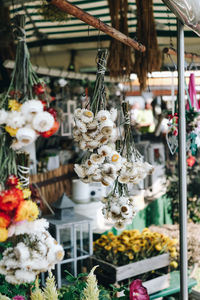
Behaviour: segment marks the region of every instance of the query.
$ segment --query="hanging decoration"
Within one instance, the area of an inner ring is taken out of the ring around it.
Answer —
[[[41,5],[38,11],[44,18],[45,20],[49,20],[53,22],[65,22],[69,20],[69,16],[63,11],[57,7],[53,5],[47,1],[46,0],[42,0]]]
[[[0,139],[1,143],[0,160],[0,180],[1,184],[0,193],[0,242],[10,241],[12,245],[3,252],[0,262],[0,274],[5,275],[5,279],[12,284],[19,284],[32,282],[36,279],[36,275],[53,268],[56,263],[64,258],[64,250],[50,235],[47,230],[48,224],[44,219],[38,220],[39,210],[37,204],[31,200],[31,192],[29,188],[30,163],[28,154],[22,150],[22,147],[32,143],[38,136],[47,132],[52,129],[57,117],[56,111],[51,108],[44,108],[42,101],[46,103],[45,84],[41,82],[33,71],[30,61],[29,54],[25,40],[25,33],[24,29],[25,21],[25,17],[22,15],[15,17],[18,43],[15,66],[10,85],[8,91],[0,103]],[[17,148],[21,150],[16,152]]]
[[[10,85],[7,92],[0,101],[0,128],[1,132],[0,137],[0,141],[2,146],[0,160],[0,181],[2,185],[4,183],[9,174],[16,174],[15,152],[11,150],[18,150],[34,142],[38,136],[49,137],[57,131],[59,127],[59,123],[57,119],[57,115],[54,109],[49,107],[49,100],[46,91],[46,86],[44,82],[38,78],[33,69],[30,60],[29,52],[26,44],[24,27],[25,25],[25,19],[24,15],[18,15],[14,17],[15,27],[15,34],[18,41],[16,56],[15,67],[12,76]]]
[[[150,73],[153,71],[159,71],[161,64],[161,53],[158,47],[157,37],[155,23],[153,13],[153,0],[136,0],[137,10],[137,37],[141,42],[145,44],[146,48],[146,53],[135,52],[135,58],[134,71],[137,75],[140,83],[140,91],[145,90],[146,86],[148,72]]]
[[[134,66],[133,62],[132,51],[130,47],[120,42],[115,39],[111,39],[110,48],[110,54],[108,60],[108,67],[110,74],[110,76],[116,78],[125,77],[129,78]],[[122,32],[128,36],[128,21],[127,17],[128,11],[128,0],[108,0],[109,8],[110,9],[111,23],[113,27]]]
[[[200,146],[200,126],[199,107],[196,95],[195,85],[194,74],[191,74],[189,84],[189,91],[185,82],[185,90],[188,98],[186,106],[186,136],[187,150],[189,153],[189,155],[196,155],[197,151],[197,150]],[[175,104],[176,103],[172,102],[172,113],[169,117],[168,127],[168,131],[166,135],[166,138],[169,149],[172,155],[175,153],[178,147],[178,115],[175,111]]]
[[[134,146],[130,128],[130,121],[128,111],[128,103],[123,103],[124,119],[124,130],[125,134],[124,141],[119,144],[117,140],[117,148],[115,144],[118,137],[116,133],[117,130],[114,122],[117,117],[117,109],[106,110],[105,94],[104,83],[103,79],[106,67],[106,60],[107,54],[105,50],[99,50],[98,54],[97,71],[97,77],[93,97],[90,104],[90,109],[77,109],[75,112],[75,119],[74,138],[79,144],[80,148],[87,151],[85,156],[81,164],[75,164],[75,171],[81,180],[86,183],[95,182],[100,182],[105,186],[109,186],[112,190],[107,197],[103,199],[104,206],[103,213],[106,218],[110,218],[115,222],[115,226],[120,228],[131,221],[136,212],[134,198],[129,195],[128,190],[128,184],[136,184],[152,171],[152,166],[142,160],[142,158]]]

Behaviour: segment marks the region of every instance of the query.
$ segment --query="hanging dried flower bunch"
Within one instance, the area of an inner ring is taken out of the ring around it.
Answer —
[[[137,75],[140,83],[140,89],[145,91],[147,79],[147,73],[154,71],[159,71],[161,64],[161,53],[158,47],[157,37],[155,23],[153,13],[153,0],[136,0],[137,10],[137,36],[140,41],[146,46],[146,50],[144,53],[140,52],[135,52],[135,58],[134,71]]]
[[[129,77],[133,69],[133,60],[131,51],[131,47],[128,46],[120,42],[115,39],[112,39],[110,45],[110,54],[108,60],[108,68],[110,72],[111,77],[119,78],[122,77]],[[108,0],[111,18],[111,23],[114,28],[122,32],[128,36],[128,22],[127,18],[128,8],[128,0]]]
[[[64,12],[57,7],[53,5],[52,4],[47,2],[46,0],[42,0],[41,5],[41,6],[38,11],[44,18],[45,20],[49,20],[53,22],[61,22],[65,21],[65,22],[69,20],[69,16]]]

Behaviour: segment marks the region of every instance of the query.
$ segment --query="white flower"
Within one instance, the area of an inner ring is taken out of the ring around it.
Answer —
[[[36,137],[36,133],[33,129],[25,127],[21,127],[23,128],[19,128],[16,134],[16,137],[18,141],[24,145],[28,145],[35,141]]]
[[[84,178],[86,176],[85,169],[83,166],[76,164],[75,163],[74,170],[76,173],[80,178]]]
[[[44,219],[38,219],[34,221],[31,222],[25,221],[14,224],[16,225],[11,225],[8,229],[8,233],[9,237],[15,235],[32,234],[34,233],[38,234],[39,233],[46,232],[46,230],[49,226],[49,224],[46,219],[42,218]]]
[[[125,204],[126,205],[122,205],[121,208],[121,213],[124,215],[129,215],[130,211],[130,209],[129,205]]]
[[[110,114],[111,119],[114,123],[116,121],[118,113],[117,110],[118,109],[112,108],[111,107]]]
[[[104,145],[108,143],[109,141],[109,137],[107,136],[102,136],[100,139],[100,134],[96,139],[99,141],[100,145]]]
[[[99,155],[105,156],[105,157],[110,155],[112,151],[112,148],[107,145],[104,145],[102,146],[97,150]]]
[[[96,165],[95,164],[91,165],[87,170],[86,168],[86,175],[89,176],[94,174],[98,168],[98,167],[97,163]]]
[[[76,118],[80,119],[82,114],[82,109],[81,108],[77,108],[76,110],[75,108],[74,114],[75,118]]]
[[[0,125],[3,124],[5,124],[8,116],[8,112],[5,111],[5,109],[0,109]]]
[[[111,163],[115,164],[119,164],[121,161],[121,157],[120,153],[116,152],[118,151],[113,151],[110,156],[109,159]]]
[[[116,170],[114,165],[107,163],[103,165],[102,168],[102,176],[106,175],[107,176],[111,177],[111,178],[115,179],[117,175],[116,174]]]
[[[22,148],[24,145],[24,144],[16,139],[14,139],[10,147],[14,150],[18,150]]]
[[[100,170],[96,170],[95,172],[96,173],[92,175],[92,181],[97,182],[101,182],[102,178],[102,176]]]
[[[90,161],[94,164],[103,164],[103,163],[105,159],[105,157],[98,154],[92,154],[90,157]]]
[[[129,176],[125,175],[121,175],[118,177],[118,181],[123,184],[125,184],[129,183],[129,178],[130,180]]]
[[[97,130],[98,126],[98,122],[95,120],[91,121],[93,122],[87,124],[87,127],[88,131],[92,131]]]
[[[24,260],[25,262],[28,258],[29,260],[30,254],[29,249],[23,242],[19,242],[21,243],[18,243],[14,249],[14,253],[16,257],[20,262]]]
[[[107,120],[102,123],[101,124],[100,129],[102,134],[106,136],[110,136],[112,134],[113,130],[113,122],[111,120]]]
[[[151,174],[154,170],[153,166],[148,163],[149,162],[144,162],[144,165],[143,165],[146,172],[146,173]]]
[[[36,100],[32,99],[34,100],[29,100],[22,104],[21,109],[20,109],[24,116],[27,117],[27,116],[31,118],[32,118],[33,114],[34,116],[35,114],[43,111],[43,105],[41,101],[37,100]]]
[[[96,117],[98,121],[103,122],[109,120],[111,118],[110,113],[109,111],[105,110],[100,110],[97,115]]]
[[[99,146],[99,142],[95,140],[91,140],[93,141],[90,141],[86,143],[87,147],[88,148],[92,150],[97,148]]]
[[[86,141],[82,140],[81,140],[79,144],[80,149],[85,150],[87,149]]]
[[[62,260],[64,256],[64,251],[62,246],[60,245],[54,245],[54,247],[51,247],[51,248],[48,253],[47,255],[47,259],[49,263],[52,263],[53,261],[54,264]]]
[[[88,176],[85,177],[81,179],[83,181],[81,182],[87,183],[91,183],[92,181],[92,177]]]
[[[35,281],[35,273],[31,272],[32,271],[22,270],[17,270],[15,273],[16,280],[17,280],[22,283],[30,283],[34,281]]]
[[[43,112],[37,113],[35,117],[34,117],[32,122],[33,128],[39,132],[45,132],[49,130],[53,127],[54,121],[54,117],[49,113],[45,111]]]
[[[118,202],[120,206],[124,206],[127,205],[128,199],[127,197],[123,197],[123,196],[119,198],[118,201]]]
[[[77,128],[81,131],[79,132],[86,133],[87,132],[87,128],[85,123],[84,123],[80,120],[75,119],[77,120],[75,120]]]
[[[7,123],[6,121],[7,126],[11,127],[15,129],[22,127],[25,123],[25,119],[22,113],[17,111],[10,111],[8,114]]]
[[[7,282],[13,284],[13,285],[17,285],[21,284],[21,281],[18,280],[15,275],[7,275],[5,278]]]
[[[122,221],[119,221],[115,223],[114,226],[116,229],[124,229],[125,225]]]
[[[103,176],[101,181],[104,186],[109,186],[113,184],[114,180],[112,177],[108,176],[104,176],[104,178]]]
[[[92,122],[94,118],[94,115],[92,111],[85,109],[82,110],[81,118],[82,122],[87,123],[85,124]]]
[[[92,136],[89,136],[87,133],[83,133],[82,135],[83,139],[87,142],[92,141],[94,140],[90,137]]]
[[[111,213],[116,215],[120,215],[121,211],[120,207],[117,205],[115,204],[111,206],[110,209]]]

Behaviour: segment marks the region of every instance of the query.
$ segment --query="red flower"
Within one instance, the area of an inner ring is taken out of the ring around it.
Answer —
[[[18,177],[15,175],[9,175],[6,181],[6,185],[10,187],[13,187],[17,186],[17,185],[19,181]]]
[[[37,84],[36,84],[33,86],[34,92],[36,95],[40,95],[44,93],[45,91],[45,86],[39,83]]]
[[[43,132],[38,132],[42,137],[47,138],[51,137],[51,136],[57,132],[60,126],[59,122],[55,121],[54,120],[54,124],[53,126],[50,130]]]
[[[142,281],[138,279],[134,280],[130,285],[130,300],[149,300],[149,296],[147,292],[147,289],[142,285]]]
[[[195,164],[196,160],[196,158],[194,156],[190,155],[187,159],[187,163],[189,167],[191,167]]]
[[[0,209],[7,212],[14,210],[20,203],[20,202],[24,200],[23,197],[23,192],[17,188],[13,188],[9,190],[5,190],[0,193]]]
[[[57,111],[53,108],[48,108],[47,111],[54,117],[55,121],[57,117]]]
[[[0,227],[3,228],[7,228],[9,225],[11,221],[10,215],[9,217],[7,214],[6,214],[2,212],[0,212]]]

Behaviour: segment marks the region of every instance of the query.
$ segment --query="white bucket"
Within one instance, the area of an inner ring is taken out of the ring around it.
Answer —
[[[74,202],[79,203],[86,203],[90,202],[90,188],[89,184],[84,183],[79,179],[73,179],[72,182],[72,198]]]

